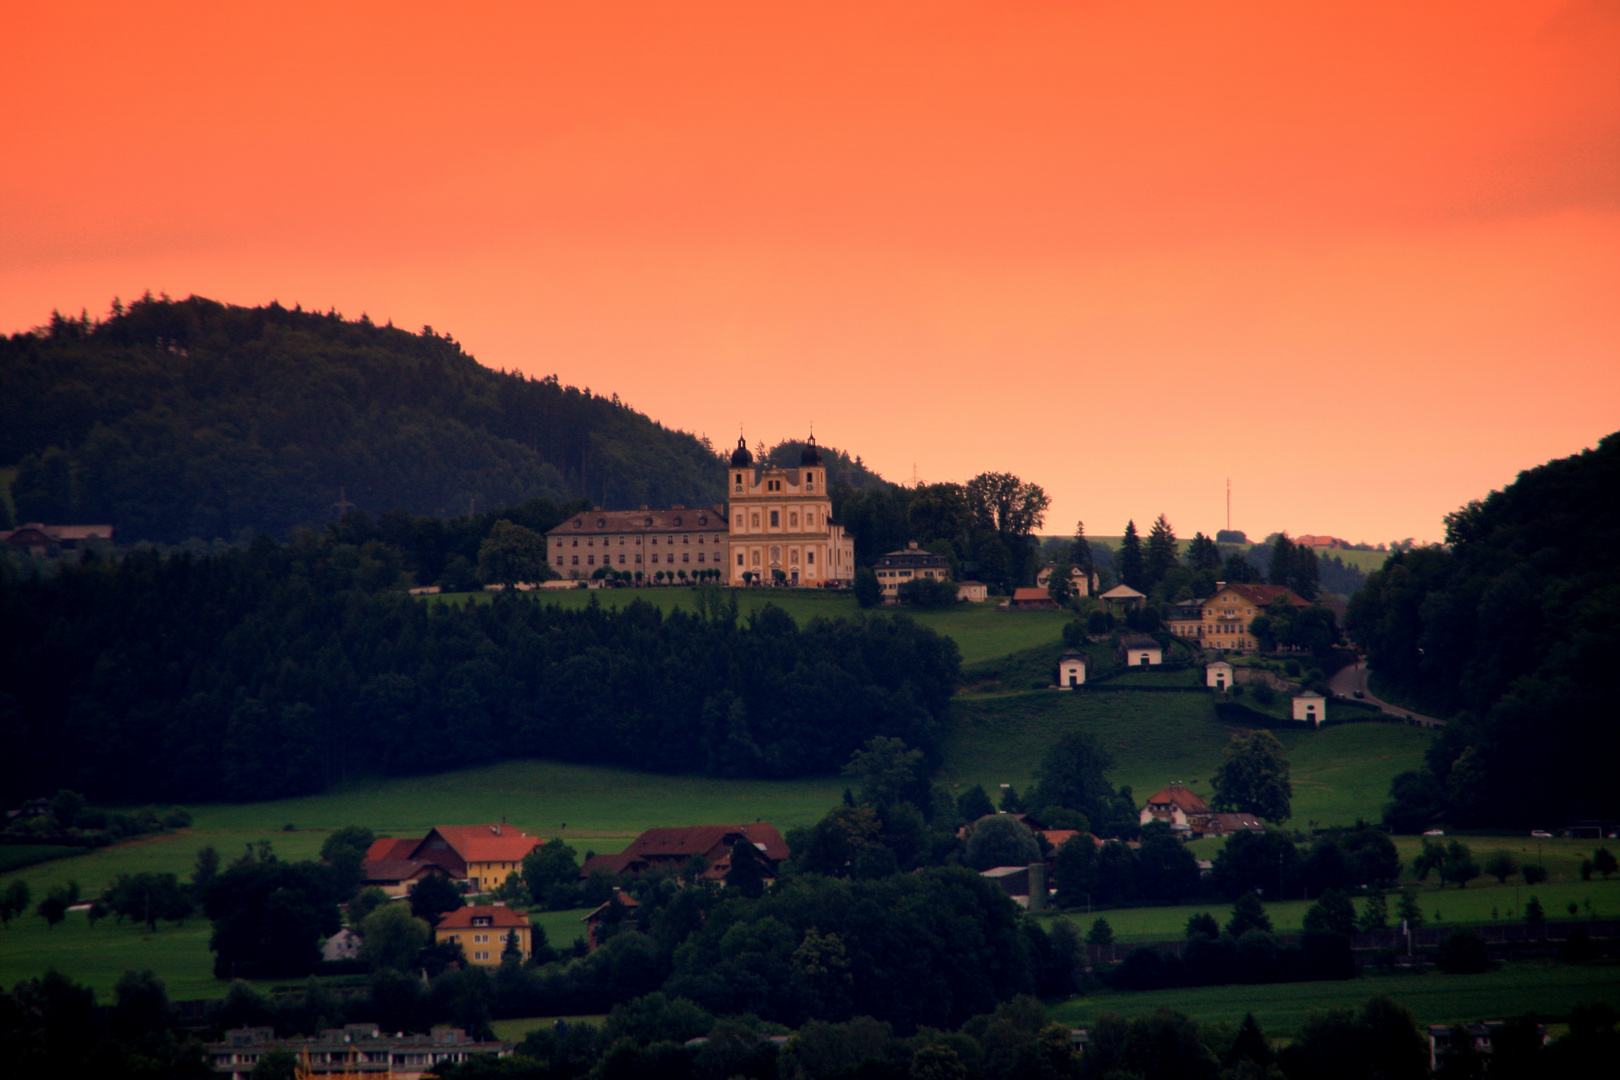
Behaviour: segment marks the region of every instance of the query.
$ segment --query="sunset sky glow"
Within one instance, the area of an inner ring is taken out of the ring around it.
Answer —
[[[804,435],[859,453],[889,479],[962,480],[981,470],[1011,471],[1043,485],[1054,499],[1045,531],[1113,534],[1165,512],[1181,536],[1224,527],[1225,479],[1233,480],[1233,527],[1378,541],[1441,538],[1441,516],[1546,459],[1578,452],[1620,426],[1620,2],[1425,3],[667,3],[51,3],[11,5],[0,77],[0,332],[153,292],[313,308],[449,332],[483,363],[614,394],[663,423],[728,443]]]

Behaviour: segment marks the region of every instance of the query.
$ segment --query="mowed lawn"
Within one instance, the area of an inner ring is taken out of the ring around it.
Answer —
[[[956,641],[965,664],[993,658],[1034,646],[1061,641],[1062,626],[1073,616],[1064,612],[1013,612],[1000,610],[994,602],[963,604],[942,611],[915,611],[890,608],[877,609],[885,613],[900,612]],[[769,604],[779,607],[801,624],[815,618],[857,617],[863,611],[848,591],[755,588],[724,591],[724,597],[737,596],[740,614],[745,616]],[[535,602],[582,608],[593,600],[605,607],[619,608],[639,599],[665,610],[696,611],[695,590],[689,587],[651,587],[643,588],[550,591],[523,594]],[[428,602],[445,603],[488,602],[494,593],[472,593],[427,597]]]
[[[1531,1011],[1548,1016],[1567,1016],[1573,1005],[1596,1000],[1620,1001],[1620,965],[1612,962],[1568,966],[1549,962],[1518,962],[1479,975],[1448,975],[1436,972],[1369,975],[1353,980],[1249,986],[1227,986],[1126,993],[1105,992],[1059,1004],[1050,1010],[1057,1020],[1083,1026],[1110,1012],[1134,1018],[1165,1008],[1188,1014],[1202,1024],[1238,1024],[1251,1011],[1269,1038],[1292,1037],[1312,1012],[1330,1009],[1358,1010],[1374,994],[1387,994],[1408,1007],[1420,1024],[1458,1023],[1519,1016]]]
[[[1041,691],[987,698],[958,698],[952,704],[952,720],[945,742],[946,780],[956,792],[982,783],[994,798],[1000,783],[1010,783],[1022,793],[1029,793],[1047,745],[1069,731],[1092,733],[1116,761],[1109,778],[1117,785],[1129,785],[1137,803],[1169,782],[1180,781],[1207,798],[1225,745],[1238,728],[1216,720],[1211,700],[1202,694],[1138,693],[1099,690],[1080,693]],[[1401,725],[1366,723],[1312,730],[1304,727],[1276,731],[1289,757],[1294,788],[1293,821],[1301,826],[1313,820],[1320,825],[1351,824],[1358,818],[1377,820],[1395,774],[1418,766],[1433,734]]]

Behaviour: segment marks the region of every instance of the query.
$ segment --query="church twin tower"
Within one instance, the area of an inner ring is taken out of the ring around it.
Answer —
[[[636,576],[644,583],[700,581],[715,577],[735,586],[775,583],[808,586],[848,583],[854,572],[853,542],[832,516],[826,468],[812,435],[800,454],[799,466],[786,468],[756,462],[741,436],[726,468],[729,504],[693,510],[678,506],[666,510],[588,511],[577,515],[548,532],[548,561],[561,578],[577,580],[602,576],[604,570]]]
[[[812,434],[801,452],[797,469],[755,464],[742,436],[731,456],[728,480],[729,507],[728,580],[736,586],[753,581],[779,581],[799,585],[823,585],[833,581],[849,582],[854,570],[853,542],[833,519],[825,465]]]

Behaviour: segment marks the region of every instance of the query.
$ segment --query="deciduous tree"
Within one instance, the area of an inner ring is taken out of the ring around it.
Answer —
[[[1291,812],[1291,786],[1288,763],[1281,744],[1269,731],[1258,730],[1234,735],[1223,752],[1222,762],[1213,780],[1216,809],[1251,813],[1268,821],[1279,823],[1287,820]]]

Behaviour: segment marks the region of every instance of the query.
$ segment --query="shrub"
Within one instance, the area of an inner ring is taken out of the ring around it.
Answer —
[[[1443,939],[1436,954],[1436,965],[1441,971],[1451,974],[1473,974],[1485,972],[1491,967],[1484,939],[1478,934],[1469,930],[1453,930]]]

